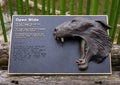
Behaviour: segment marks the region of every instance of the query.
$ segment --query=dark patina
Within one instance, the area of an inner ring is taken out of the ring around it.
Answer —
[[[97,20],[90,20],[85,18],[79,17],[77,17],[72,20],[67,22],[65,22],[55,28],[54,33],[55,39],[62,44],[64,43],[64,39],[65,40],[68,38],[76,38],[77,36],[77,40],[79,37],[80,43],[80,47],[81,57],[76,61],[80,70],[84,70],[88,68],[88,64],[90,61],[94,61],[98,63],[102,63],[106,57],[108,57],[112,46],[112,42],[110,37],[109,37],[107,33],[107,29],[110,29],[110,27],[106,24],[104,22]]]

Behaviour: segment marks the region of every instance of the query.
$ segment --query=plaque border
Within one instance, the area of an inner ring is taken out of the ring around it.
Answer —
[[[8,75],[10,76],[14,76],[19,75],[17,76],[30,75],[39,75],[37,76],[42,75],[40,76],[49,75],[54,75],[52,76],[59,75],[66,75],[70,76],[73,75],[73,76],[77,75],[81,76],[79,75],[90,75],[94,76],[99,75],[99,76],[110,75],[112,74],[112,70],[111,57],[111,52],[109,53],[110,65],[109,63],[110,67],[110,73],[10,73],[10,58],[11,46],[12,36],[13,22],[13,17],[16,16],[69,16],[67,17],[72,16],[81,16],[79,17],[86,16],[92,16],[90,17],[95,16],[105,16],[107,20],[106,23],[107,21],[107,25],[108,23],[108,15],[13,15],[12,18],[11,28],[10,39],[10,43],[9,54],[8,67]],[[107,30],[108,34],[109,36],[109,30]]]

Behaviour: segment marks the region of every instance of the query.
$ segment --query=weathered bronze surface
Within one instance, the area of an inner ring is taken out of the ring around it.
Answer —
[[[101,21],[97,20],[91,20],[84,18],[81,17],[77,17],[72,20],[67,22],[65,22],[56,27],[54,31],[54,35],[57,41],[61,44],[63,44],[65,39],[66,41],[68,38],[72,38],[72,39],[74,38],[80,40],[80,50],[82,55],[81,56],[79,59],[79,60],[76,61],[80,70],[84,70],[88,68],[88,64],[90,61],[94,61],[98,63],[102,63],[106,57],[108,57],[112,46],[112,42],[110,37],[109,37],[107,33],[107,29],[111,29],[110,28],[108,25]]]
[[[96,45],[100,44],[101,46],[101,43],[91,43],[96,41],[92,40],[95,39],[99,42],[102,42],[98,39],[100,38],[106,43],[108,43],[106,38],[103,38],[103,36],[109,38],[106,31],[109,27],[108,27],[103,23],[99,21],[102,21],[106,23],[108,17],[104,16],[19,16],[15,15],[14,17],[13,15],[12,28],[12,32],[10,46],[10,53],[8,73],[11,75],[30,74],[34,75],[35,74],[45,75],[52,74],[63,74],[67,75],[72,74],[76,75],[87,74],[103,74],[108,75],[106,74],[111,74],[111,70],[110,57],[111,56],[105,55],[109,57],[104,57],[106,58],[103,63],[98,64],[94,62],[88,62],[91,61],[87,59],[89,58],[92,59],[93,57],[93,51],[91,51],[95,48],[97,49]],[[97,29],[94,27],[101,26],[98,28],[102,28],[102,24],[104,29]],[[65,24],[59,25],[64,22],[66,22]],[[54,32],[55,28],[56,27],[56,32],[55,34]],[[84,54],[87,53],[85,50],[89,51],[87,52],[90,54]],[[77,64],[76,65],[76,60],[78,60],[78,64]],[[80,19],[84,19],[81,21],[81,25],[80,23]],[[77,29],[81,27],[85,29]],[[79,57],[83,55],[82,59]],[[88,64],[89,63],[89,67],[87,70]],[[100,20],[96,22],[94,20]],[[80,70],[79,71],[78,66],[79,65]],[[102,43],[102,45],[107,45]],[[55,35],[56,35],[56,39],[55,40]],[[110,44],[109,48],[112,45]],[[109,51],[108,47],[104,47],[107,48]],[[85,70],[81,70],[82,69],[87,69]],[[88,46],[92,46],[88,48]],[[102,52],[101,50],[101,54],[103,54]],[[87,55],[91,55],[90,57]],[[94,33],[94,35],[91,34]],[[61,35],[64,34],[64,36]],[[97,58],[98,60],[98,55]],[[81,60],[78,59],[80,58]],[[1,67],[4,68],[6,67]]]

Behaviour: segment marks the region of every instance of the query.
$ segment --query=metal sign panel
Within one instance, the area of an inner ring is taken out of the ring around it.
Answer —
[[[103,21],[107,23],[107,16],[27,16],[21,15],[23,16],[14,15],[16,16],[13,16],[12,26],[11,41],[10,53],[9,66],[9,74],[111,74],[111,61],[110,56],[105,59],[105,61],[99,64],[98,64],[94,62],[90,62],[89,65],[88,69],[82,71],[78,69],[78,65],[76,64],[76,60],[79,59],[80,55],[79,46],[80,43],[78,41],[74,40],[66,41],[62,47],[59,43],[57,43],[53,34],[55,27],[62,23],[66,21],[69,21],[76,17],[82,17],[95,20],[99,20]]]

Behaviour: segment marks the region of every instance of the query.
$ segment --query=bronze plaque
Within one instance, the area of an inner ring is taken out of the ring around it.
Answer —
[[[111,61],[110,56],[107,56],[102,63],[97,63],[93,61],[89,61],[88,68],[83,70],[79,69],[77,64],[76,61],[77,60],[79,59],[81,55],[80,46],[81,39],[76,38],[69,38],[64,41],[64,44],[59,43],[55,38],[54,32],[56,27],[65,22],[71,21],[75,18],[80,17],[85,18],[91,20],[98,20],[104,22],[106,25],[107,23],[107,16],[27,16],[21,15],[23,16],[14,15],[16,16],[13,16],[12,24],[11,43],[10,50],[9,69],[9,74],[111,74]]]

